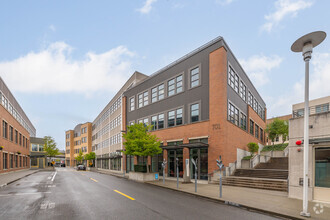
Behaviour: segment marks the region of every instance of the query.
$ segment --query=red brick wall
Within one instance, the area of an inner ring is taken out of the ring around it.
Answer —
[[[1,104],[0,106],[0,146],[3,146],[4,148],[0,153],[0,173],[27,168],[31,167],[30,166],[29,158],[30,152],[30,136],[27,130],[20,124],[18,122]],[[18,168],[16,168],[15,163],[14,161],[14,168],[10,169],[9,158],[10,153],[12,153],[19,156],[19,158],[22,157],[26,157],[28,162],[27,166],[26,167],[23,163],[23,158],[22,161],[22,166],[20,169],[19,165],[20,165],[18,160]],[[27,139],[27,143],[24,148],[23,146],[23,142],[21,146],[20,144],[19,146],[19,140],[18,140],[18,144],[15,143],[15,130],[19,131],[18,132],[18,137],[19,139],[19,133],[23,134],[22,135],[22,143],[23,141],[23,136]],[[9,153],[8,154],[8,160],[7,166],[9,169],[5,170],[3,168],[3,152]],[[5,120],[8,124],[7,128],[8,130],[8,139],[4,138],[3,135],[3,120]],[[13,138],[14,136],[14,141],[10,141],[9,132],[9,126],[12,126],[14,130],[13,131],[14,133]],[[17,154],[18,150],[22,154]]]

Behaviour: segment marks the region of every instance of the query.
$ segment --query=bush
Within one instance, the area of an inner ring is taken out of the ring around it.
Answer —
[[[243,160],[250,160],[252,157],[252,155],[248,156],[246,156],[241,159]]]
[[[147,168],[146,165],[134,165],[134,172],[139,172],[146,173],[147,172]],[[150,166],[149,164],[149,168],[150,170]]]
[[[259,147],[257,143],[251,142],[247,144],[249,151],[251,154],[252,155],[257,152],[258,152]]]
[[[275,151],[283,151],[288,145],[288,143],[286,143],[282,144],[270,145],[264,146],[264,149],[263,147],[262,152]]]

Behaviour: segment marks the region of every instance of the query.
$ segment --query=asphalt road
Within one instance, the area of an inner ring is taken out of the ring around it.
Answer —
[[[238,219],[251,219],[255,220],[260,219],[277,219],[272,217],[230,206],[217,203],[185,194],[154,186],[135,182],[112,176],[91,172],[77,171],[67,168],[58,168],[56,172],[39,172],[24,178],[12,184],[0,189],[0,220],[19,219],[98,219],[132,219],[136,220],[141,219]]]

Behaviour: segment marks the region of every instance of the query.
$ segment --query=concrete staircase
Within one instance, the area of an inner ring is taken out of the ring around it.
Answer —
[[[288,157],[279,157],[275,158],[271,158],[268,162],[264,163],[260,163],[252,169],[236,169],[233,176],[223,177],[223,185],[227,185],[232,186],[253,188],[264,189],[270,190],[283,191],[287,192],[287,188],[288,186],[287,182],[288,174]],[[219,183],[219,181],[216,182]]]

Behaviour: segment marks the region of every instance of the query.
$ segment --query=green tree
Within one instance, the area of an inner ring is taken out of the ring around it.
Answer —
[[[91,152],[87,154],[84,156],[85,161],[86,160],[89,161],[90,166],[94,167],[94,161],[96,157],[95,152]],[[93,164],[90,164],[91,163]]]
[[[279,119],[273,119],[275,120],[271,123],[267,125],[266,129],[266,133],[267,133],[269,138],[273,143],[274,146],[275,138],[282,136],[283,144],[286,139],[288,135],[288,121]]]
[[[159,147],[161,142],[157,139],[156,135],[152,135],[149,131],[150,131],[152,127],[151,125],[147,126],[141,123],[137,124],[135,124],[127,127],[127,133],[123,134],[123,138],[126,140],[123,143],[125,147],[124,155],[143,156],[153,156],[161,153],[162,151],[163,150]],[[147,164],[147,171],[149,174],[149,167]]]
[[[79,151],[79,154],[76,158],[75,156],[75,160],[79,163],[76,165],[80,164],[81,164],[81,163],[84,159],[83,152],[81,151]]]
[[[247,144],[247,146],[249,150],[249,151],[251,154],[252,155],[257,152],[258,152],[259,148],[259,145],[257,143],[251,142]]]
[[[44,139],[44,151],[45,151],[47,156],[49,157],[53,157],[59,154],[59,149],[56,147],[57,145],[54,139],[50,136],[45,136]]]

